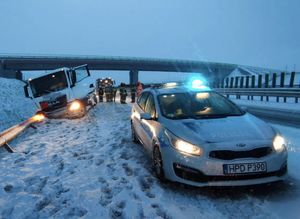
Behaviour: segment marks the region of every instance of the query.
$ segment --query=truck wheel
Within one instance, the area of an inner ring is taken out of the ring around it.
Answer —
[[[152,159],[153,167],[155,174],[159,180],[163,181],[161,182],[166,182],[166,180],[163,167],[163,162],[161,154],[158,146],[154,146]]]
[[[135,131],[131,120],[131,127],[132,141],[135,143],[139,143],[139,141],[137,137],[136,136]]]

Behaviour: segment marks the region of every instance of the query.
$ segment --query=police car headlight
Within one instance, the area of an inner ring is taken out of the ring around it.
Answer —
[[[80,109],[82,108],[80,107],[82,107],[80,102],[76,100],[72,102],[69,108],[70,111],[76,111]]]
[[[165,132],[167,137],[168,137],[170,144],[176,149],[182,153],[185,154],[200,156],[203,154],[203,149],[198,146],[194,145],[179,138],[173,134],[169,131],[166,130]]]
[[[273,141],[273,147],[276,152],[280,152],[284,150],[285,148],[285,140],[282,136],[279,135],[275,136],[275,137]]]

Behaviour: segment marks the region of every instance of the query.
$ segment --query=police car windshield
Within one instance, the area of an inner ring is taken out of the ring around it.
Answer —
[[[60,71],[52,74],[47,75],[31,80],[30,83],[31,88],[34,97],[38,97],[52,92],[61,90],[67,87],[68,86],[66,76],[64,71]]]
[[[185,119],[190,118],[199,119],[220,118],[230,116],[239,116],[245,114],[240,109],[231,102],[221,95],[217,93],[213,92],[188,92],[186,93],[180,93],[160,95],[158,97],[159,106],[164,117],[171,119]]]

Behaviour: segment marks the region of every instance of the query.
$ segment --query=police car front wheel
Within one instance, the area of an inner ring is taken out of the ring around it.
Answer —
[[[167,181],[166,180],[164,175],[163,164],[162,157],[158,146],[155,146],[153,150],[153,154],[152,159],[154,171],[158,179],[159,179],[163,182]]]

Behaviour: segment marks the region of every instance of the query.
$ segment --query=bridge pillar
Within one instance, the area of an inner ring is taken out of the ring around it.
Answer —
[[[131,70],[129,73],[129,81],[130,85],[136,85],[138,81],[138,71],[136,70]]]

